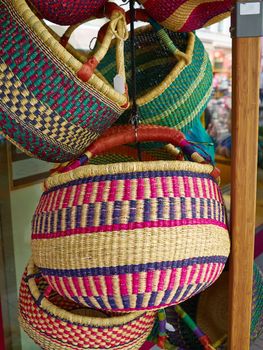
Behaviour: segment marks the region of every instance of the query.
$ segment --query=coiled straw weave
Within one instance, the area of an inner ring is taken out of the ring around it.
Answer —
[[[35,267],[31,259],[22,280],[19,298],[19,321],[21,326],[27,333],[42,349],[51,350],[76,350],[85,349],[89,350],[102,349],[131,350],[138,350],[145,340],[151,331],[155,320],[155,312],[142,312],[132,313],[120,316],[113,316],[85,308],[80,308],[80,305],[62,298],[56,294],[51,293],[50,297],[47,297],[48,286]]]
[[[41,198],[33,218],[32,235],[32,248],[34,261],[49,284],[60,294],[90,307],[107,310],[124,311],[155,309],[178,303],[205,289],[219,277],[229,253],[229,239],[222,195],[215,179],[211,175],[214,166],[185,161],[151,161],[149,162],[133,162],[102,165],[88,165],[50,177],[45,183],[46,189]],[[91,146],[98,150],[99,146],[109,145],[109,140],[102,138],[103,142],[98,141]],[[191,146],[183,139],[180,145],[190,152]],[[142,129],[147,136],[149,128],[140,127],[138,135]],[[164,128],[163,132],[169,133],[169,128]],[[89,147],[89,159],[93,153]],[[154,127],[156,134],[160,128]]]

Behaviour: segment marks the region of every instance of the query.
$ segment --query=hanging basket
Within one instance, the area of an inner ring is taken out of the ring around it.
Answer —
[[[136,30],[135,44],[137,89],[137,98],[138,112],[140,116],[140,121],[144,124],[152,124],[172,127],[186,132],[192,128],[205,109],[210,98],[212,90],[212,80],[213,76],[211,63],[202,43],[194,33],[178,33],[167,31],[146,15],[144,11],[137,10],[136,15],[136,19],[150,22],[152,26],[143,27]],[[116,70],[113,63],[115,48],[114,43],[104,59],[98,67],[99,71],[111,82],[116,74]],[[132,87],[130,39],[125,42],[125,64],[127,77],[127,81],[130,92]],[[127,124],[130,116],[130,110],[121,116],[118,123]],[[103,34],[107,27],[107,23],[101,30]],[[128,12],[126,16],[128,23],[130,17]],[[98,39],[98,43],[101,41],[99,33]]]
[[[60,44],[51,34],[49,29],[34,14],[28,6],[25,0],[3,0],[0,5],[0,20],[1,26],[0,49],[0,131],[9,140],[26,153],[44,160],[54,162],[64,162],[72,159],[83,153],[87,146],[116,121],[120,115],[129,105],[127,96],[116,91],[95,69],[97,65],[103,58],[109,47],[114,35],[118,36],[117,57],[117,70],[125,82],[123,46],[126,30],[124,14],[114,7],[109,7],[110,24],[102,39],[103,45],[94,52],[86,63],[80,61]]]
[[[98,12],[108,0],[44,0],[28,0],[34,7],[37,12],[41,17],[46,19],[54,23],[62,25],[71,25],[79,23],[84,21],[93,16],[97,15]]]
[[[211,285],[219,276],[228,257],[230,245],[223,202],[220,190],[214,177],[217,173],[212,165],[202,164],[204,160],[185,139],[181,132],[165,127],[141,126],[135,135],[132,127],[127,126],[126,130],[100,139],[91,145],[83,156],[45,181],[46,189],[41,198],[33,218],[32,247],[34,261],[47,281],[58,293],[90,307],[107,310],[126,311],[156,309],[181,302]],[[120,163],[104,165],[92,165],[80,166],[89,159],[119,145],[136,142],[136,134],[139,141],[162,141],[176,145],[195,162],[183,161],[160,161]]]
[[[21,326],[30,337],[43,349],[50,350],[78,350],[82,349],[91,350],[99,349],[134,350],[138,350],[150,333],[154,324],[156,313],[151,311],[147,312],[138,312],[121,315],[112,315],[85,308],[73,302],[63,298],[52,292],[45,281],[41,276],[31,260],[28,265],[21,283],[19,298],[19,322]]]
[[[182,32],[189,32],[204,27],[208,26],[220,21],[229,16],[232,5],[232,0],[211,0],[207,1],[201,0],[138,0],[145,8],[150,16],[153,18],[163,26],[173,31]]]

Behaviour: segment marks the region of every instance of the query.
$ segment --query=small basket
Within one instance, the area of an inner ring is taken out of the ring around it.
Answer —
[[[34,215],[32,230],[32,248],[34,261],[47,281],[58,293],[90,307],[107,310],[124,311],[155,309],[178,303],[205,289],[217,279],[223,269],[229,253],[230,245],[223,202],[220,190],[215,179],[217,171],[213,166],[206,164],[204,158],[200,156],[186,140],[181,132],[167,127],[141,126],[135,134],[132,127],[127,126],[125,130],[100,139],[92,144],[84,155],[46,180],[45,189]],[[183,152],[197,162],[181,161],[173,161],[128,162],[104,165],[82,165],[94,156],[105,153],[108,149],[136,142],[163,141],[181,148]]]
[[[97,349],[138,350],[144,342],[151,331],[155,321],[156,313],[151,311],[147,312],[137,312],[124,315],[112,315],[85,308],[73,302],[63,298],[53,292],[50,293],[50,289],[45,281],[41,276],[31,260],[29,263],[21,283],[19,298],[19,321],[21,326],[30,337],[43,349],[50,350],[78,350],[82,349],[91,350]]]
[[[135,19],[150,22],[153,26],[147,26],[136,30],[135,45],[137,88],[137,98],[138,112],[140,116],[140,121],[144,124],[152,124],[172,127],[185,132],[192,128],[205,109],[210,98],[212,90],[212,82],[213,76],[211,63],[208,55],[202,43],[194,33],[177,33],[165,30],[154,21],[147,16],[143,10],[137,10]],[[113,64],[113,60],[115,49],[114,41],[113,44],[102,62],[99,64],[98,69],[110,82],[116,74],[116,70]],[[127,40],[124,45],[125,53],[125,63],[127,79],[129,90],[132,86],[130,40]],[[121,116],[117,123],[127,124],[130,116],[130,109]],[[128,24],[130,18],[129,13],[125,15]],[[101,31],[103,33],[107,27],[107,23]],[[102,39],[98,35],[98,42]]]
[[[203,27],[209,26],[224,19],[230,15],[230,10],[232,6],[232,0],[216,0],[212,1],[194,0],[138,0],[145,8],[151,17],[153,18],[163,26],[173,31],[182,32],[188,32],[196,30]]]
[[[93,16],[97,15],[98,12],[108,0],[45,0],[29,0],[29,3],[33,5],[37,12],[41,17],[46,19],[54,23],[62,25],[71,25],[79,23],[84,21]]]
[[[37,18],[28,6],[25,0],[2,0],[0,6],[0,22],[1,26],[0,49],[0,131],[4,136],[27,154],[51,162],[64,162],[72,159],[83,153],[87,146],[91,143],[113,124],[129,105],[127,93],[118,93],[95,69],[106,53],[114,36],[118,37],[118,44],[116,48],[117,64],[117,70],[125,82],[123,43],[127,33],[124,13],[118,8],[109,6],[110,25],[102,40],[103,44],[91,56],[87,62],[83,63],[61,45],[50,32],[43,22]]]

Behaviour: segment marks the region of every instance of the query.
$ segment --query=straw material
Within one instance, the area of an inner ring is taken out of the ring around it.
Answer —
[[[232,4],[232,0],[138,0],[143,5],[149,14],[149,15],[162,25],[167,28],[174,31],[185,32],[193,31],[202,27],[205,27],[222,20],[230,15],[230,11]]]
[[[53,293],[47,298],[48,286],[42,277],[39,277],[31,259],[21,283],[19,299],[19,321],[21,326],[27,333],[42,349],[51,350],[71,350],[88,349],[92,350],[99,349],[138,350],[144,342],[151,331],[156,317],[155,312],[143,312],[131,313],[119,316],[113,316],[96,311],[82,308],[77,304],[71,301],[64,299]]]
[[[210,97],[212,89],[212,67],[207,53],[203,45],[196,35],[192,33],[176,33],[158,28],[158,31],[148,26],[146,27],[137,29],[135,42],[137,75],[137,102],[140,119],[143,124],[153,124],[173,127],[186,132],[194,126],[194,122],[200,117],[206,107]],[[107,54],[105,58],[98,67],[99,71],[111,82],[117,71],[112,63],[115,50],[114,44]],[[132,87],[131,70],[130,40],[125,41],[125,62],[128,87]],[[118,122],[124,124],[128,123],[130,111],[122,115]]]
[[[32,248],[34,260],[48,282],[58,293],[90,307],[107,310],[124,311],[155,309],[180,302],[205,289],[219,277],[228,256],[230,245],[222,196],[215,179],[211,176],[212,166],[184,161],[151,161],[100,165],[87,165],[68,172],[52,176],[45,183],[46,190],[43,194],[34,215],[32,230]]]
[[[190,315],[204,333],[207,334],[213,344],[214,348],[225,350],[226,348],[228,325],[228,314],[227,310],[228,300],[228,272],[224,272],[216,282],[216,283],[198,296],[189,300],[182,304],[182,308]],[[175,328],[174,332],[168,331],[169,342],[175,346],[179,346],[186,350],[202,350],[203,346],[199,342],[197,338],[187,325],[183,322],[175,311],[173,307],[166,309],[167,317],[167,321]],[[255,263],[254,265],[253,288],[253,297],[251,317],[251,328],[250,333],[252,342],[256,340],[262,333],[263,327],[263,302],[262,298],[263,292],[263,275]]]
[[[45,0],[28,0],[35,8],[40,16],[52,22],[62,25],[70,25],[82,22],[90,17],[95,15],[106,2],[108,0]]]
[[[76,76],[81,71],[80,77],[86,76],[83,72],[87,67],[63,47],[59,43],[33,13],[24,0],[2,0],[0,6],[0,21],[1,25],[0,54],[0,131],[11,141],[29,155],[33,155],[41,159],[54,162],[65,162],[81,154],[87,146],[110,126],[128,106],[127,96],[117,93],[111,85],[94,72],[85,83]],[[94,53],[94,61],[100,60],[106,52],[113,36],[113,29],[110,25],[101,48]],[[124,15],[116,11],[111,18],[118,31],[123,34],[120,24],[125,25]],[[121,57],[117,58],[120,63],[118,70],[123,68],[123,52]]]

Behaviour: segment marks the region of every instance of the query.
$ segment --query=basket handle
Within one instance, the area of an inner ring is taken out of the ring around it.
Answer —
[[[168,34],[162,26],[149,16],[145,10],[141,9],[136,9],[135,12],[135,21],[140,21],[150,23],[152,26],[156,31],[159,38],[172,54],[174,56],[178,59],[179,58],[183,58],[186,62],[187,64],[190,63],[190,56],[181,51],[176,47],[171,39]],[[98,41],[102,41],[103,38],[107,30],[109,23],[107,23],[103,25],[99,31],[98,36]],[[128,10],[125,14],[127,24],[130,24],[131,20],[130,10],[129,12]]]
[[[99,138],[88,147],[84,154],[80,156],[80,157],[64,166],[59,167],[56,171],[63,173],[77,168],[87,163],[93,157],[106,153],[111,149],[122,145],[135,143],[138,142],[162,142],[169,143],[181,149],[184,154],[192,161],[203,164],[209,164],[210,160],[206,159],[198,153],[190,143],[186,139],[184,135],[181,131],[169,127],[150,125],[141,125],[136,131],[132,125],[125,125],[123,126],[113,127],[110,133]],[[217,179],[219,176],[219,172],[217,168],[214,168],[211,175]]]

